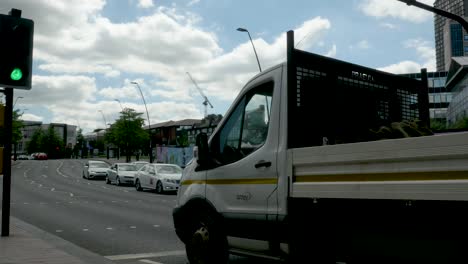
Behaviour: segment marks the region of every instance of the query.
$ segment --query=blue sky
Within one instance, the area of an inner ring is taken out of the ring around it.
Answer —
[[[258,67],[247,34],[235,30],[239,27],[247,28],[252,36],[263,68],[270,67],[285,60],[285,31],[292,29],[296,31],[296,44],[300,41],[299,48],[312,52],[396,73],[418,72],[422,66],[434,71],[435,65],[433,14],[408,6],[396,0],[358,0],[298,1],[196,0],[171,1],[147,0],[5,0],[0,3],[0,13],[6,13],[12,8],[22,9],[23,17],[35,20],[33,86],[30,91],[15,90],[15,97],[22,96],[15,107],[24,112],[23,119],[47,122],[62,122],[79,126],[86,131],[104,127],[103,113],[107,123],[113,123],[121,108],[115,99],[121,100],[122,105],[144,113],[145,109],[137,89],[131,82],[135,81],[139,83],[147,101],[151,123],[203,117],[203,100],[185,73],[189,71],[215,107],[208,113],[224,114],[244,83],[258,72]],[[433,0],[423,0],[428,4],[433,4]]]

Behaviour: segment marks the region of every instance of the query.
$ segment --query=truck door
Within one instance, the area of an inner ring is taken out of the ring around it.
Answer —
[[[279,96],[275,97],[275,94],[279,94],[279,87],[282,81],[271,78],[281,78],[281,68],[276,68],[277,74],[269,75],[270,80],[264,78],[259,80],[241,97],[237,100],[235,106],[231,107],[227,117],[213,136],[210,142],[210,152],[217,166],[213,169],[207,171],[206,197],[216,208],[222,214],[227,218],[238,219],[267,219],[269,215],[276,218],[277,208],[277,196],[276,192],[278,180],[277,165],[278,128],[279,106]],[[273,92],[278,89],[278,93]]]

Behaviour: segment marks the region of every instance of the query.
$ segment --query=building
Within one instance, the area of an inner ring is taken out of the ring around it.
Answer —
[[[76,144],[77,126],[60,123],[56,123],[44,124],[38,121],[27,121],[23,120],[22,134],[23,134],[22,140],[17,144],[17,154],[27,154],[27,145],[36,131],[36,130],[40,129],[45,131],[52,127],[60,138],[64,143],[66,147],[72,148]]]
[[[447,122],[448,126],[454,125],[459,121],[465,118],[468,118],[468,57],[453,57],[450,65],[450,69],[447,76],[447,80],[446,87],[447,91],[451,92],[453,97],[451,102],[447,110]]]
[[[451,57],[464,56],[468,56],[468,35],[461,25],[446,18],[435,14],[434,22],[435,38],[435,42],[437,70],[439,72],[449,70],[450,62]],[[468,16],[468,0],[436,0],[433,7],[444,10],[462,17]]]
[[[430,118],[446,124],[447,118],[447,109],[452,99],[452,93],[448,91],[445,86],[447,79],[448,72],[445,71],[441,72],[428,72],[429,106]],[[413,73],[411,74],[404,74],[402,75],[410,78],[421,79],[421,73]]]

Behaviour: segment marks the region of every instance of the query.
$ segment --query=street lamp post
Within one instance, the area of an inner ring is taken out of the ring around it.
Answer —
[[[25,97],[19,96],[15,99],[15,101],[13,105],[13,110],[18,100],[23,98]]]
[[[261,72],[262,72],[258,56],[253,42],[250,34],[248,30],[244,28],[238,28],[237,31],[243,32],[247,32],[253,48],[257,61],[260,73]]]
[[[140,87],[138,83],[134,81],[130,83],[133,84],[135,84],[137,87],[139,91],[143,101],[146,111],[148,123],[149,137],[150,135],[149,144],[150,142],[149,151],[149,155],[150,163],[154,162],[153,161],[152,150],[151,127],[149,115],[145,99]]]
[[[128,139],[128,130],[125,116],[124,109],[122,106],[121,101],[118,99],[114,99],[114,101],[118,102],[120,106],[123,120],[124,124],[125,132],[125,138]],[[118,154],[117,159],[121,158],[120,157],[120,146],[118,146]],[[130,161],[127,156],[126,158],[126,162],[130,162]],[[126,140],[126,144],[128,144],[128,140]]]
[[[105,127],[103,128],[106,129],[107,127],[107,123],[106,119],[102,110],[98,110],[101,114],[102,115]]]

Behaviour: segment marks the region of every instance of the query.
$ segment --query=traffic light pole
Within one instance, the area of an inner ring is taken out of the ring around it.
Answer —
[[[5,139],[4,147],[3,164],[3,181],[2,204],[2,211],[1,234],[2,237],[9,236],[10,210],[11,186],[11,167],[12,133],[12,121],[13,99],[13,88],[6,88],[2,91],[5,95],[6,99],[4,123]]]

